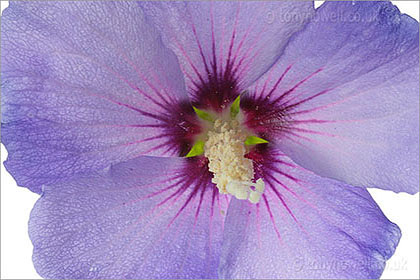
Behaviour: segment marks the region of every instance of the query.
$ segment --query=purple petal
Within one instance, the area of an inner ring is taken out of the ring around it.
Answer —
[[[220,252],[223,221],[222,209],[226,209],[226,201],[220,201],[217,189],[208,184],[209,179],[206,169],[202,169],[182,158],[165,158],[141,157],[131,161],[113,166],[108,172],[83,178],[52,187],[46,187],[42,196],[36,204],[32,212],[29,227],[30,236],[34,246],[34,260],[35,268],[41,276],[51,279],[91,279],[153,279],[216,278]]]
[[[180,110],[177,105],[188,100],[182,75],[175,55],[168,49],[164,47],[156,30],[145,22],[142,11],[135,2],[51,2],[20,1],[10,3],[10,7],[4,11],[2,19],[1,57],[2,63],[2,140],[10,153],[6,166],[20,185],[30,187],[33,191],[40,192],[39,186],[73,174],[102,168],[112,163],[119,162],[143,154],[166,156],[177,154],[173,149],[169,151],[166,142],[175,133],[171,130]]]
[[[297,2],[269,1],[265,2],[235,1],[198,1],[194,2],[170,1],[141,1],[140,4],[147,14],[163,33],[163,39],[177,55],[186,78],[187,86],[193,93],[203,84],[218,76],[219,81],[224,77],[232,75],[235,79],[234,83],[240,84],[240,88],[244,89],[268,70],[278,58],[291,35],[302,28],[314,11],[312,2]]]
[[[341,180],[353,185],[376,187],[401,192],[415,193],[419,191],[419,41],[418,22],[406,15],[401,15],[396,7],[387,1],[375,2],[353,2],[327,2],[318,9],[316,15],[308,26],[290,42],[284,54],[273,69],[261,80],[254,91],[263,96],[270,95],[269,100],[283,110],[288,119],[272,130],[277,132],[274,137],[280,148],[301,165],[323,176]]]
[[[269,167],[264,170],[266,188],[263,199],[256,205],[234,199],[231,201],[226,218],[220,270],[220,277],[231,279],[344,279],[364,279],[379,278],[385,266],[385,261],[392,256],[401,236],[399,228],[385,217],[366,189],[346,185],[337,181],[320,177],[297,166],[285,156],[275,155]]]

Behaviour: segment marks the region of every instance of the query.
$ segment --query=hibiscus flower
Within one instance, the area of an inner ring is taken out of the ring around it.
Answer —
[[[46,278],[143,279],[152,278],[379,278],[398,244],[401,234],[399,228],[385,217],[366,189],[370,187],[414,194],[419,190],[419,45],[418,21],[400,13],[390,2],[327,2],[315,11],[311,2],[126,2],[122,1],[28,2],[16,1],[3,12],[1,40],[2,142],[10,153],[5,165],[19,185],[41,195],[30,216],[29,233],[34,246],[33,260],[37,273]]]

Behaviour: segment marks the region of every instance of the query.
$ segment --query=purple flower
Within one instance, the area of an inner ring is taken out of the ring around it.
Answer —
[[[365,188],[372,187],[413,194],[419,191],[419,45],[418,21],[400,13],[390,2],[327,2],[315,11],[310,2],[73,2],[20,2],[11,2],[3,14],[1,39],[2,141],[10,153],[5,165],[19,184],[41,195],[32,212],[29,224],[30,237],[34,245],[34,263],[39,275],[48,278],[239,278],[379,278],[387,260],[392,256],[401,236],[399,228],[385,217]]]

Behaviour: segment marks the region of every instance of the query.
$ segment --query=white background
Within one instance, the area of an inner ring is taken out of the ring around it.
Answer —
[[[32,246],[27,231],[27,227],[30,211],[39,196],[26,189],[17,186],[13,178],[9,175],[1,163],[1,279],[41,279],[34,269],[31,258],[32,254]],[[388,218],[399,226],[403,234],[399,245],[394,256],[387,262],[387,266],[382,276],[383,279],[419,279],[419,193],[413,196],[404,193],[398,194],[388,191],[369,189],[370,192],[385,214]],[[419,20],[419,1],[393,1],[401,11]],[[6,160],[7,152],[1,144],[1,162]],[[7,1],[1,1],[1,12],[8,5]]]

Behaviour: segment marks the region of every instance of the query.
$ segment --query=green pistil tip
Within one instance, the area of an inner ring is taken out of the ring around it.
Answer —
[[[260,138],[256,136],[250,136],[248,137],[247,137],[245,141],[245,145],[251,145],[262,144],[269,143],[268,141],[262,138]]]
[[[202,119],[210,122],[214,122],[214,119],[209,113],[199,109],[193,106],[193,108],[198,117]]]
[[[236,118],[236,117],[238,114],[240,110],[240,95],[238,95],[238,96],[234,101],[231,106],[230,110],[230,114],[232,119]]]
[[[192,157],[202,155],[204,152],[204,141],[197,141],[193,146],[186,156],[184,157]]]

